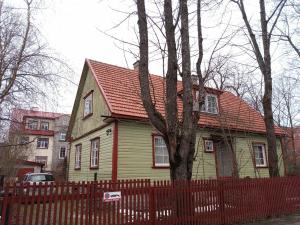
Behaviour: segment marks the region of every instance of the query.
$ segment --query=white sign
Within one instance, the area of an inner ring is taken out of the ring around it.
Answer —
[[[121,191],[117,191],[119,192],[104,192],[103,196],[103,200],[104,202],[108,202],[119,201],[121,198]]]

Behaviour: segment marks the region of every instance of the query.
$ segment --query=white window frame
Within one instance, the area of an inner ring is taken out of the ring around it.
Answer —
[[[267,167],[267,160],[266,151],[265,144],[263,143],[253,143],[252,146],[253,146],[253,150],[255,165],[257,167]],[[258,164],[257,160],[257,156],[256,151],[260,149],[258,148],[261,147],[262,153],[263,158],[259,158],[259,159],[263,159],[264,162]]]
[[[83,115],[83,117],[85,117],[93,113],[93,92],[91,92],[86,96],[84,98]]]
[[[201,111],[204,112],[212,114],[218,114],[218,99],[217,95],[211,94],[206,94],[205,98],[205,102],[202,107]],[[208,111],[209,105],[208,97],[209,99],[209,97],[213,97],[215,100],[215,105],[214,109],[216,110],[213,111]]]
[[[168,152],[167,147],[165,144],[163,137],[158,135],[153,137],[153,141],[154,161],[154,166],[159,167],[169,167],[169,156]],[[157,162],[157,156],[163,157],[163,162]],[[162,154],[158,154],[157,149],[158,148],[160,148],[162,150]],[[164,161],[165,158],[167,158],[167,161]],[[157,145],[159,141],[160,143],[161,144]]]
[[[30,119],[28,121],[27,128],[31,130],[38,130],[38,120]],[[36,124],[36,127],[34,128],[30,127],[34,124]]]
[[[64,132],[60,132],[59,137],[59,141],[66,141],[66,133]]]
[[[40,126],[40,130],[48,131],[49,129],[49,122],[45,121],[41,121]],[[46,128],[47,127],[47,129],[44,129],[45,127],[42,126],[44,125],[47,124]]]
[[[61,147],[60,148],[59,155],[59,159],[65,159],[67,152],[67,148],[63,146]],[[63,153],[62,149],[64,149],[64,154],[62,157],[62,151]]]
[[[37,148],[40,149],[48,149],[49,147],[49,138],[38,138],[37,141]],[[40,147],[39,145],[40,142]],[[44,140],[41,140],[42,139]]]
[[[100,142],[100,138],[94,138],[96,139],[92,139],[91,142],[90,160],[90,168],[98,168],[99,164],[99,158]]]
[[[214,152],[214,145],[213,140],[209,139],[204,139],[204,144],[205,152],[211,153],[209,152]]]
[[[46,156],[35,156],[35,162],[41,163],[44,164],[44,167],[47,167],[47,163],[48,157]],[[41,159],[42,157],[44,159]],[[40,159],[38,159],[39,157]]]
[[[75,146],[75,169],[80,169],[81,167],[81,156],[82,148],[82,144],[79,144]]]

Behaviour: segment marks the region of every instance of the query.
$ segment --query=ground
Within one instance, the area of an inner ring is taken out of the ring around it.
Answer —
[[[248,224],[251,225],[300,225],[300,214],[297,214],[293,215],[277,218],[268,219],[266,220],[253,223]]]

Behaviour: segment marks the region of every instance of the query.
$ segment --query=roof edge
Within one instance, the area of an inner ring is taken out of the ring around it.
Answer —
[[[102,94],[105,101],[108,107],[110,112],[113,113],[113,109],[103,89],[96,76],[96,74],[93,68],[89,59],[85,59],[85,61],[87,64],[92,73],[95,80],[100,90],[101,94]]]

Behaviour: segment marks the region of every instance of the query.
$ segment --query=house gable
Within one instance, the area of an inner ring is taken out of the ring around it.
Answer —
[[[71,140],[77,139],[86,134],[104,125],[105,124],[103,116],[109,116],[111,115],[109,107],[105,99],[95,78],[93,72],[90,68],[86,62],[85,64],[76,96],[75,102],[73,108],[68,133],[68,137],[72,138]],[[88,116],[84,116],[83,109],[84,111],[84,99],[88,94],[92,94],[92,113]]]

